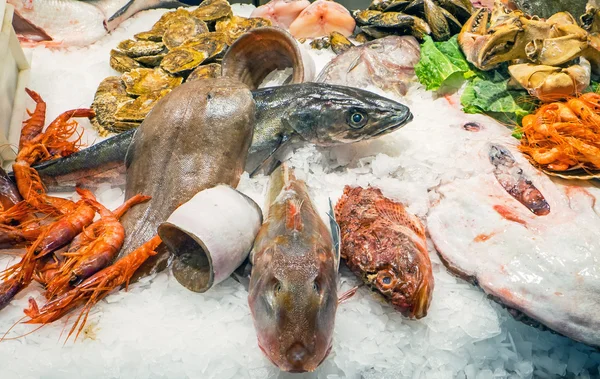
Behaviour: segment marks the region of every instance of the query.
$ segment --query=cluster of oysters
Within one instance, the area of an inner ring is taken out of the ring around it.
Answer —
[[[271,25],[271,21],[261,18],[248,18],[233,16],[230,4],[225,0],[204,0],[197,9],[191,11],[181,8],[164,14],[153,26],[151,30],[136,34],[133,39],[124,40],[110,54],[110,66],[123,75],[106,77],[98,86],[92,106],[97,116],[91,121],[100,135],[104,136],[111,132],[119,133],[139,126],[158,100],[182,83],[205,78],[214,78],[221,75],[221,60],[229,46],[243,34],[251,29]]]

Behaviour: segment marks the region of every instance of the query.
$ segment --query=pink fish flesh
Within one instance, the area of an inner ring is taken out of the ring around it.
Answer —
[[[297,39],[304,38],[317,38],[330,35],[333,31],[337,31],[347,37],[353,33],[356,25],[355,21],[348,10],[343,6],[333,1],[325,0],[317,0],[302,11],[298,17],[293,21],[289,28],[291,34]]]
[[[310,1],[306,0],[271,0],[271,1],[257,8],[251,13],[250,17],[260,17],[271,20],[274,26],[277,26],[283,28],[288,29],[294,20],[299,16],[302,11],[310,5]]]

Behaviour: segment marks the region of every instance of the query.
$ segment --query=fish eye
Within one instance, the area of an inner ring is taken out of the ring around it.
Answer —
[[[313,289],[315,292],[319,292],[320,291],[320,287],[317,281],[315,280],[313,283]]]
[[[282,286],[281,288],[281,284],[280,282],[276,282],[274,286],[274,290],[275,294],[277,294],[281,292]]]
[[[391,283],[391,278],[388,276],[384,276],[386,277],[382,278],[382,282],[387,285]]]
[[[367,121],[367,115],[359,111],[354,110],[350,115],[349,119],[349,123],[352,128],[360,129],[360,128],[364,127]]]

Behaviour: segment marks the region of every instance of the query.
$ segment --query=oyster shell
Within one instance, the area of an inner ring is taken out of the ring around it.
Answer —
[[[167,54],[157,54],[159,55],[144,56],[135,58],[134,60],[144,65],[145,66],[151,67],[155,67],[159,66],[162,60],[166,55]]]
[[[117,110],[114,115],[116,122],[134,122],[141,123],[152,109],[158,100],[163,97],[171,91],[171,89],[165,89],[137,97],[135,100],[123,103]]]
[[[163,35],[162,40],[166,47],[170,50],[179,46],[189,39],[197,35],[208,32],[208,28],[205,22],[191,16],[188,18],[181,18],[170,23]]]
[[[232,15],[232,10],[230,5],[227,1],[223,0],[204,0],[198,8],[191,12],[193,16],[203,21],[215,21]]]
[[[183,78],[170,76],[166,71],[160,69],[139,68],[123,74],[121,78],[125,84],[127,93],[131,95],[145,95],[150,94],[156,91],[175,88],[182,83]]]
[[[195,68],[204,62],[209,57],[209,53],[205,51],[201,51],[188,47],[179,47],[170,51],[165,57],[161,63],[161,68],[172,74],[178,74],[187,72]]]
[[[186,82],[189,82],[203,79],[216,78],[221,76],[221,65],[216,63],[212,63],[207,65],[203,65],[198,67],[192,71],[186,80]]]
[[[124,53],[118,50],[110,50],[110,59],[109,63],[112,68],[120,73],[124,73],[137,68],[142,68],[142,65],[135,60],[131,58]]]
[[[111,131],[117,131],[116,124],[115,114],[119,107],[134,100],[127,95],[125,84],[119,76],[112,76],[104,79],[100,84],[95,94],[91,107],[94,111],[96,115],[91,124],[96,128],[100,136],[105,136]]]
[[[145,40],[136,41],[129,39],[120,42],[117,48],[123,52],[129,57],[134,58],[145,56],[157,55],[165,51],[165,46],[162,42],[143,41]]]
[[[271,26],[271,21],[263,18],[247,18],[235,16],[219,21],[215,25],[216,30],[224,33],[227,38],[227,44],[230,45],[238,39],[241,35],[250,30],[261,27]]]

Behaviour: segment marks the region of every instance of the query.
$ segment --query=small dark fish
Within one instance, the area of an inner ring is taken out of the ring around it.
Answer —
[[[109,18],[105,22],[105,26],[108,31],[112,31],[123,22],[139,12],[144,10],[162,8],[175,8],[184,6],[188,6],[184,3],[187,1],[182,2],[175,0],[130,0],[121,8]]]
[[[518,165],[510,151],[503,146],[496,144],[490,145],[489,157],[490,161],[494,168],[493,172],[498,181],[507,192],[537,216],[542,216],[550,213],[550,206],[542,194],[526,176]]]
[[[269,174],[276,165],[275,154],[289,143],[303,141],[313,143],[319,146],[329,146],[360,141],[381,136],[396,130],[412,120],[413,116],[406,106],[368,91],[348,87],[317,83],[303,83],[287,86],[266,88],[252,91],[253,97],[256,104],[256,118],[254,126],[254,135],[245,168],[250,174],[255,174],[264,167]],[[35,166],[48,190],[64,190],[79,185],[90,187],[108,175],[122,173],[125,154],[135,131],[132,130],[106,140],[71,156]],[[123,176],[114,176],[121,180]]]

